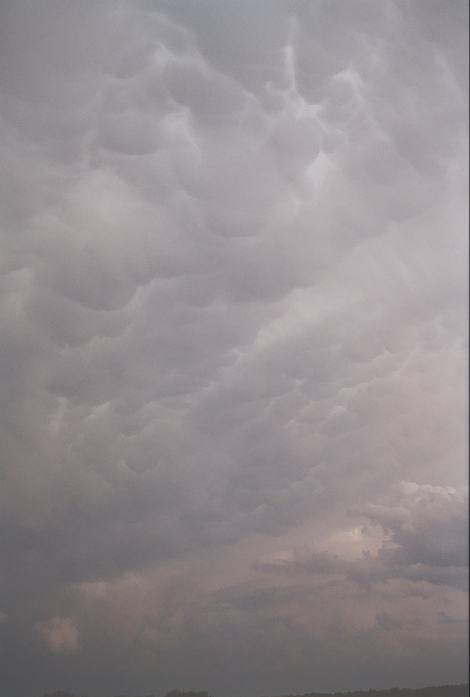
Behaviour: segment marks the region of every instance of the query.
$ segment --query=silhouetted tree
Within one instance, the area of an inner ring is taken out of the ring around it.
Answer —
[[[165,697],[211,697],[208,692],[204,691],[188,691],[172,690],[167,693]]]

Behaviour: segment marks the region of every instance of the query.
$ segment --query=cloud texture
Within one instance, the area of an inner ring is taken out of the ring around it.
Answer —
[[[0,25],[1,272],[0,317],[1,352],[0,643],[4,694],[26,695],[60,687],[94,695],[184,688],[209,689],[223,697],[244,694],[456,682],[466,680],[467,482],[466,414],[467,332],[468,7],[464,0],[164,1],[34,2],[3,2]]]

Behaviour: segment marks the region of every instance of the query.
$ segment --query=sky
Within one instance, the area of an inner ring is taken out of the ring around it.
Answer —
[[[468,562],[467,546],[468,2],[461,0],[3,0],[0,4],[0,463],[0,697],[31,697],[60,688],[96,697],[124,694],[163,694],[171,688],[208,690],[217,697],[234,697],[463,682],[467,680]]]

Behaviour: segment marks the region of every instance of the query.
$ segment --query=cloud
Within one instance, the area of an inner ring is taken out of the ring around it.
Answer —
[[[77,652],[80,647],[80,637],[78,629],[71,619],[56,616],[46,621],[37,622],[34,626],[34,630],[47,647],[52,653],[65,654],[69,654]]]
[[[439,487],[428,485],[419,485],[413,482],[401,482],[401,501],[393,507],[371,506],[366,512],[369,518],[376,521],[386,530],[390,531],[390,547],[384,548],[383,554],[400,563],[411,563],[439,567],[467,565],[467,552],[465,536],[468,520],[468,496],[465,491],[457,492],[453,487]]]
[[[275,2],[235,3],[129,0],[61,6],[22,1],[0,11],[0,148],[3,162],[0,289],[2,486],[0,496],[2,578],[0,606],[9,614],[1,629],[10,667],[4,688],[20,693],[42,684],[48,692],[58,657],[44,655],[34,638],[59,637],[57,647],[71,645],[63,678],[75,691],[123,693],[131,662],[138,676],[128,692],[175,686],[176,677],[192,685],[213,677],[207,689],[227,697],[242,673],[246,692],[313,689],[377,685],[397,672],[410,682],[452,682],[465,671],[463,626],[441,620],[465,616],[467,475],[465,372],[467,368],[467,8],[464,2]],[[331,684],[332,666],[342,664],[345,685]],[[26,653],[31,671],[18,678]]]

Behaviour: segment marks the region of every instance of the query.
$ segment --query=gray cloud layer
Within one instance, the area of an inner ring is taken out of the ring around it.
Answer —
[[[93,695],[195,687],[226,695],[453,682],[466,678],[467,611],[466,364],[468,8],[463,0],[238,2],[196,1],[36,2],[3,2],[0,20],[1,275],[0,434],[2,444],[0,646],[4,694],[28,695],[60,686]]]

